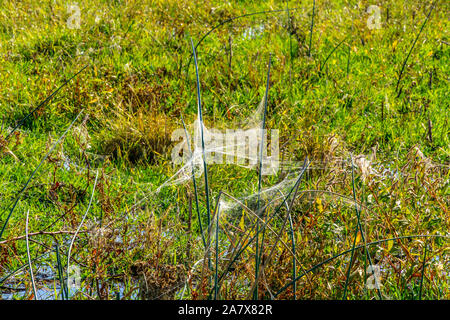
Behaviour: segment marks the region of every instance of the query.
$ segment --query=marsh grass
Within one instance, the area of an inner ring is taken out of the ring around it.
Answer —
[[[172,144],[170,137],[173,127],[165,116],[139,113],[136,116],[125,112],[120,112],[115,119],[110,120],[106,130],[103,132],[99,142],[101,152],[105,155],[109,156],[116,160],[124,160],[133,165],[142,163],[155,164],[166,154]]]
[[[354,7],[346,1],[307,1],[296,7],[287,3],[284,8],[261,2],[225,4],[214,1],[200,4],[184,1],[154,1],[151,8],[138,1],[95,6],[79,0],[84,26],[79,30],[67,29],[64,2],[57,1],[38,11],[35,0],[16,7],[8,0],[1,10],[0,49],[1,69],[0,109],[3,113],[0,164],[0,224],[0,295],[18,289],[12,297],[20,299],[41,298],[43,290],[52,283],[56,299],[449,299],[448,266],[449,233],[448,194],[449,185],[447,76],[449,51],[445,44],[447,23],[441,1],[431,4],[388,1],[389,20],[380,31],[366,29],[365,1]],[[202,178],[189,163],[179,184],[166,183],[178,171],[169,160],[171,130],[181,126],[189,136],[184,117],[213,124],[223,128],[253,115],[255,101],[264,101],[262,128],[280,128],[282,135],[282,159],[286,161],[275,176],[261,176],[261,155],[259,171],[231,165],[207,164],[202,133]],[[67,290],[68,266],[77,264],[81,271],[81,290]],[[366,283],[375,275],[366,268],[374,263],[382,269],[378,290],[369,290]],[[81,107],[88,116],[75,128]],[[188,34],[198,41],[188,43]],[[270,53],[269,71],[265,64]],[[60,136],[55,144],[50,137]]]

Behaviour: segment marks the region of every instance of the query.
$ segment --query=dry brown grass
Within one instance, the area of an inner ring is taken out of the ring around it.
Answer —
[[[108,121],[107,129],[104,133],[104,139],[100,142],[103,153],[110,155],[115,159],[124,159],[132,164],[145,163],[156,163],[158,158],[164,155],[171,144],[170,136],[174,126],[166,117],[154,114],[146,114],[139,110],[136,114],[132,115],[125,112],[120,112],[115,119]]]

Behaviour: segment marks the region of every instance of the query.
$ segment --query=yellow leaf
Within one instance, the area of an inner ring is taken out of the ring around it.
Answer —
[[[319,213],[321,213],[325,210],[323,208],[321,199],[317,198],[316,200],[318,211],[319,209]]]
[[[240,220],[239,226],[241,230],[244,230],[245,225],[244,224],[244,214],[242,214],[242,216]]]
[[[99,100],[96,98],[92,100],[88,103],[91,104],[96,102]]]
[[[399,41],[395,40],[392,45],[392,49],[395,50],[397,46],[398,42]]]
[[[388,252],[392,249],[394,242],[393,240],[389,240],[387,244],[388,246],[387,250]],[[391,235],[389,235],[389,238],[391,238]]]
[[[355,245],[356,245],[360,242],[361,238],[361,234],[359,230],[356,237]]]

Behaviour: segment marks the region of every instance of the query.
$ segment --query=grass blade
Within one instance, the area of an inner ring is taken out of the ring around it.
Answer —
[[[292,29],[290,16],[289,1],[287,0],[286,3],[286,7],[288,22],[289,43],[289,45],[290,63],[289,76],[289,94],[290,100],[292,97],[292,75],[293,63],[292,44]]]
[[[35,112],[49,101],[65,86],[73,79],[77,76],[89,66],[87,65],[86,65],[79,71],[70,78],[67,80],[58,88],[53,92],[35,108],[23,118],[18,123],[5,138],[5,140],[8,140],[9,138],[24,122],[27,119]]]
[[[62,265],[61,260],[59,247],[58,242],[55,242],[55,250],[57,262],[58,275],[60,283],[60,287],[62,300],[65,300],[65,297],[67,297],[67,289],[65,285],[65,283],[63,279],[64,278]]]
[[[29,223],[29,209],[26,214],[26,245],[28,262],[29,270],[31,278],[32,285],[34,296],[34,300],[37,300],[37,293],[34,275],[31,261],[29,245],[28,229]]]
[[[21,197],[21,196],[34,176],[35,174],[42,165],[43,163],[59,143],[65,136],[82,113],[83,111],[82,109],[64,132],[59,138],[53,145],[32,173],[29,178],[25,184],[19,192],[18,196],[16,198],[14,203],[0,232],[0,241],[2,238],[2,236],[11,217],[13,212],[17,205]]]
[[[201,135],[202,155],[203,164],[204,172],[206,201],[207,209],[208,226],[210,226],[211,215],[210,208],[209,190],[208,179],[208,174],[207,169],[205,149],[204,136],[203,128],[204,128],[203,122],[202,111],[201,98],[200,85],[198,67],[197,57],[194,45],[191,38],[191,44],[193,52],[194,57],[194,61],[196,73],[197,98],[198,110],[197,108]]]
[[[343,299],[345,300],[347,295],[347,291],[349,282],[351,268],[353,264],[354,255],[354,251],[356,244],[356,239],[359,231],[361,235],[361,239],[365,244],[366,241],[360,220],[360,211],[358,208],[356,200],[355,182],[354,175],[354,165],[352,156],[351,155],[352,177],[352,189],[355,206],[355,210],[357,217],[357,226],[355,229],[354,238],[352,248],[352,252],[345,283]],[[381,301],[382,297],[377,281],[377,277],[374,276],[375,284],[380,299]],[[369,260],[370,265],[372,265],[372,260],[368,250],[366,246],[365,247],[366,254]],[[374,275],[374,271],[372,267],[372,275]]]
[[[424,22],[421,27],[421,28],[412,45],[405,60],[404,61],[401,70],[399,74],[398,80],[396,86],[396,92],[398,92],[398,93],[397,98],[400,94],[400,92],[398,91],[399,85],[401,81],[404,70],[405,70],[406,64],[418,39],[425,26],[428,21],[435,6],[436,2],[436,0],[432,5],[430,10]]]
[[[290,230],[291,235],[292,251],[295,255],[296,249],[296,245],[295,240],[293,223],[291,213],[290,215],[290,210],[288,210],[288,214]],[[292,276],[294,280],[296,277],[296,261],[294,257],[293,261],[292,272]],[[293,290],[293,300],[296,300],[296,294],[297,288],[296,283],[294,283]]]
[[[314,21],[315,13],[315,0],[313,0],[313,9],[311,21],[310,31],[310,35],[308,51],[308,57],[312,57],[311,56],[312,38],[313,34]]]
[[[259,211],[260,207],[260,196],[262,185],[263,156],[264,142],[264,135],[265,125],[267,113],[267,106],[268,96],[270,81],[271,57],[269,55],[269,61],[267,75],[267,79],[264,100],[264,109],[262,122],[261,127],[261,140],[259,152],[259,163],[258,186],[257,211],[258,216],[260,213]],[[259,236],[259,221],[257,221],[256,232],[256,242],[255,265],[255,279],[258,279],[260,259],[261,259],[260,255],[262,255],[262,251],[263,245],[261,246],[261,254],[258,256]],[[258,291],[258,287],[256,284],[254,295],[254,299],[257,299]],[[263,244],[264,240],[264,232],[263,230],[262,243]]]
[[[82,226],[91,206],[95,191],[96,185],[97,185],[98,175],[98,170],[97,170],[94,184],[90,200],[87,208],[79,225],[76,231],[71,240],[69,247],[67,258],[67,278],[68,276],[67,284],[67,288],[70,289],[69,279],[70,259],[72,247],[78,233]],[[68,300],[69,299],[69,295],[67,295]]]
[[[426,262],[427,251],[428,245],[427,247],[427,242],[426,240],[425,245],[422,269],[420,285],[419,290],[419,300],[423,299],[422,298],[422,290],[424,278]]]
[[[205,237],[203,233],[203,229],[202,224],[200,210],[199,206],[198,193],[197,185],[195,175],[193,154],[192,151],[190,144],[190,140],[183,117],[181,116],[182,123],[184,128],[186,139],[189,151],[191,152],[192,170],[192,177],[194,189],[196,207],[199,226],[202,239],[205,248],[207,247]]]
[[[323,64],[320,65],[319,72],[321,73],[327,62],[331,56],[337,49],[346,39],[345,37],[344,39],[337,44],[328,55],[324,61]],[[348,70],[348,66],[347,64],[347,68]],[[348,75],[348,72],[347,73]]]
[[[217,298],[218,292],[218,268],[219,248],[218,244],[219,238],[219,222],[220,206],[220,202],[218,202],[217,207],[217,213],[215,218],[216,220],[216,230],[215,249],[215,273],[214,296],[214,300],[218,299]]]
[[[346,67],[347,73],[347,78],[348,78],[350,70],[350,60],[351,48],[349,44],[348,48],[347,63],[347,69]]]

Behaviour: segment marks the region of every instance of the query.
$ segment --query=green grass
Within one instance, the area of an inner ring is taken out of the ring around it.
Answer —
[[[185,298],[262,299],[449,299],[449,201],[450,129],[448,5],[447,1],[295,1],[242,1],[226,3],[215,0],[199,3],[187,1],[77,1],[81,11],[79,29],[69,29],[66,1],[5,1],[0,1],[0,229],[0,297],[26,299],[43,297],[44,288],[50,288],[52,298],[91,299]],[[205,175],[193,177],[192,167],[188,166],[181,182],[160,187],[181,168],[171,164],[172,130],[190,126],[200,113],[206,128],[233,128],[252,116],[266,94],[267,100],[264,128],[280,130],[280,159],[298,163],[295,170],[284,167],[276,176],[261,176],[261,168],[254,170],[234,165],[202,164]],[[81,267],[81,291],[59,287],[67,278],[69,246],[75,235],[69,263]],[[368,290],[364,284],[372,274],[366,270],[371,261],[381,267],[381,290]],[[381,29],[369,30],[367,6],[378,5],[381,11]],[[28,225],[30,257],[38,294],[34,295],[25,240]],[[82,109],[82,114],[51,153],[47,153]],[[307,158],[311,161],[299,185],[295,185]],[[370,160],[373,172],[364,172],[362,157]],[[270,82],[266,72],[271,57]],[[198,55],[194,60],[190,38]],[[41,274],[46,272],[52,280],[45,280]]]

